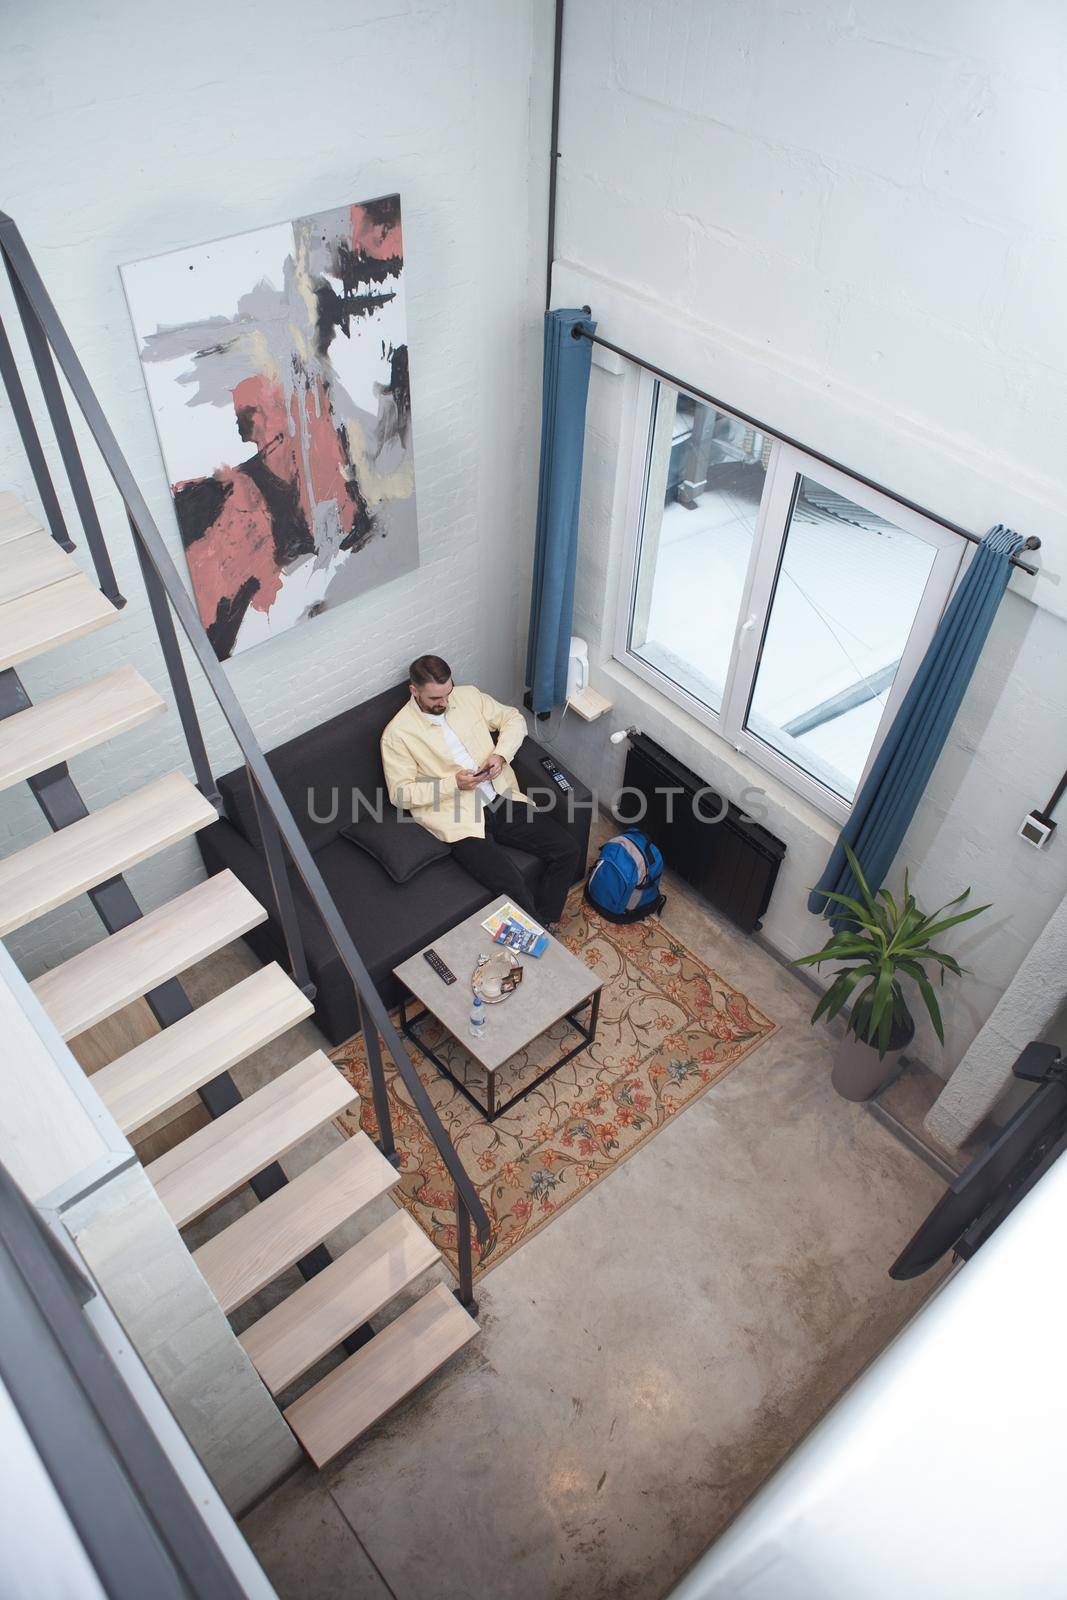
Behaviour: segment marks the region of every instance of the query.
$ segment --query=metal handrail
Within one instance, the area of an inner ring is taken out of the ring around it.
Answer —
[[[455,1185],[457,1200],[457,1229],[462,1236],[464,1208],[482,1243],[489,1241],[490,1220],[410,1059],[337,908],[230,683],[222,669],[191,598],[182,581],[15,222],[0,211],[0,246],[11,280],[18,280],[20,309],[31,312],[61,370],[123,502],[136,542],[157,576],[215,698],[239,746],[254,787],[269,812],[311,900],[325,926],[356,990],[361,1017],[371,1023],[364,1031],[372,1077],[379,1033]],[[104,573],[97,569],[102,589],[114,582],[109,563]],[[61,432],[63,419],[50,407],[53,424]]]

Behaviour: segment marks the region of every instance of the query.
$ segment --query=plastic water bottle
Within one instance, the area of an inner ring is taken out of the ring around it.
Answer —
[[[480,996],[475,994],[469,1017],[469,1034],[472,1039],[479,1040],[484,1037],[486,1030],[486,1014],[484,1004]]]

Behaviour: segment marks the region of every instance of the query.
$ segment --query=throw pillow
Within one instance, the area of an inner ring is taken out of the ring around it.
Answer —
[[[396,883],[403,884],[430,864],[450,854],[449,846],[436,838],[417,822],[400,821],[386,813],[380,822],[372,816],[362,817],[340,830],[340,837],[347,839],[375,859]]]

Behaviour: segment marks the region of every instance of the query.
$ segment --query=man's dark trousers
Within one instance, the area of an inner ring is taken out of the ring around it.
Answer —
[[[506,894],[516,904],[532,911],[542,924],[559,922],[566,896],[577,872],[580,846],[559,822],[528,804],[499,797],[483,809],[485,838],[469,837],[451,843],[452,855],[469,874],[493,892]],[[514,860],[504,851],[504,845],[519,849],[539,858],[543,864],[534,906],[527,905],[532,892]]]

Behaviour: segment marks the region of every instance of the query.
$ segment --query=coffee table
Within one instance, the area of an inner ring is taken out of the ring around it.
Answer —
[[[595,1040],[603,981],[553,937],[540,958],[518,956],[525,973],[517,989],[500,1003],[485,1005],[487,1020],[483,1039],[469,1037],[468,1022],[472,1002],[471,977],[480,954],[490,955],[498,950],[482,923],[508,900],[501,896],[425,947],[434,949],[456,976],[456,983],[444,984],[420,951],[393,970],[395,975],[423,1009],[409,1016],[407,998],[400,1005],[399,1019],[402,1033],[492,1123]],[[580,1034],[579,1042],[502,1105],[497,1104],[496,1073],[517,1053],[559,1020],[565,1020]],[[416,1028],[428,1017],[435,1017],[486,1072],[488,1098],[482,1104],[419,1035]],[[589,1008],[584,1022],[577,1014]]]

